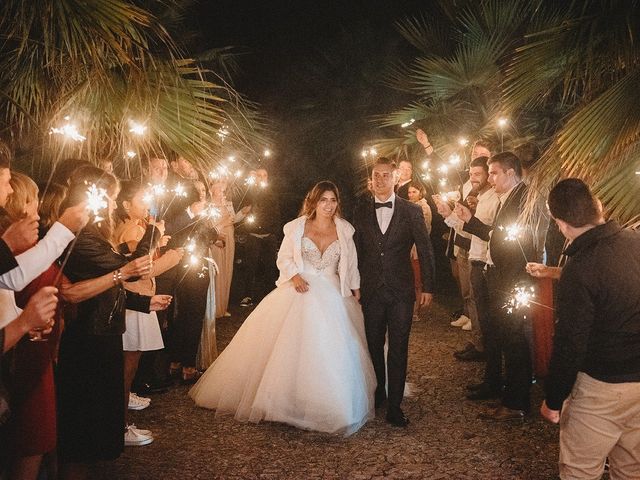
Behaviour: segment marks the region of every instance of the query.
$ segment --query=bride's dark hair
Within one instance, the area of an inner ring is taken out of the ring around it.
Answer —
[[[308,193],[305,198],[302,208],[300,212],[300,216],[303,215],[310,219],[314,219],[316,214],[315,210],[320,199],[325,192],[329,191],[334,193],[337,201],[337,206],[335,214],[340,217],[342,216],[339,192],[337,187],[332,181],[321,181],[316,184]]]

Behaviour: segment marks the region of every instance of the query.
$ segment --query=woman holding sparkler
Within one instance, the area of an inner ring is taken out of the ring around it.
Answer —
[[[186,257],[177,269],[174,287],[176,300],[174,317],[169,326],[169,335],[170,375],[181,377],[181,382],[185,384],[195,383],[199,375],[196,365],[196,358],[202,335],[210,278],[208,264],[209,248],[217,241],[218,234],[205,210],[206,190],[201,181],[194,181],[184,187],[186,195],[184,199],[188,206],[167,225],[167,233],[172,236],[168,247],[184,247],[187,252]]]
[[[285,236],[279,251],[277,264],[280,271],[277,287],[256,308],[246,320],[230,344],[189,393],[198,406],[217,410],[216,414],[234,413],[236,420],[258,422],[263,420],[287,423],[303,429],[348,435],[354,433],[373,416],[373,395],[376,379],[366,345],[362,312],[358,303],[360,282],[352,226],[341,217],[338,189],[332,182],[324,181],[317,184],[306,196],[301,216],[285,225]]]
[[[143,351],[159,350],[165,348],[156,312],[149,313],[126,309],[126,330],[123,336],[124,358],[124,367],[125,407],[141,410],[149,405],[149,401],[131,393],[131,386]],[[149,211],[145,199],[148,187],[138,181],[121,182],[121,188],[118,196],[116,214],[120,222],[113,233],[116,244],[123,246],[129,252],[135,251],[145,233]],[[178,264],[183,254],[182,249],[170,249],[154,262],[151,275],[126,284],[125,290],[152,297],[155,293],[155,276],[159,275]],[[150,433],[143,435],[136,431],[136,427],[126,425],[125,446],[145,445],[152,442],[153,438]],[[166,245],[168,238],[163,236],[159,246]],[[162,232],[165,223],[161,221],[158,226]],[[149,252],[153,259],[154,252]]]
[[[44,332],[39,332],[30,338],[24,337],[10,353],[11,405],[13,413],[8,426],[9,451],[11,478],[36,479],[44,455],[54,453],[56,445],[56,409],[53,367],[53,361],[57,353],[58,341],[62,326],[62,308],[59,302],[53,318],[53,328],[47,327],[47,336],[43,337]],[[49,226],[59,220],[62,224],[52,229],[52,235],[57,237],[58,249],[53,249],[49,254],[41,250],[33,258],[40,263],[43,273],[25,286],[14,285],[21,290],[15,292],[15,303],[11,306],[5,303],[4,309],[7,314],[19,312],[15,304],[23,308],[44,287],[52,285],[59,269],[53,261],[73,235],[69,230],[78,230],[89,217],[83,210],[76,208],[60,216],[57,210]],[[13,192],[8,198],[3,216],[0,220],[0,231],[4,231],[6,226],[27,218],[38,219],[38,187],[27,175],[12,171],[10,183]]]
[[[116,251],[112,236],[112,216],[119,187],[116,178],[99,169],[87,167],[73,176],[67,203],[73,204],[84,198],[91,204],[106,204],[102,210],[93,212],[95,217],[99,212],[104,218],[89,224],[78,236],[77,241],[70,247],[63,272],[74,284],[72,289],[63,295],[67,301],[78,304],[75,314],[67,319],[60,347],[58,369],[58,401],[59,457],[62,463],[62,478],[86,478],[89,463],[117,458],[124,448],[124,414],[123,391],[124,380],[122,335],[125,329],[125,309],[129,308],[145,312],[166,309],[172,297],[164,295],[146,296],[125,291],[124,282],[151,273],[151,262],[148,253],[160,236],[154,225],[148,228],[136,251],[128,258]],[[106,197],[96,203],[95,195]],[[88,197],[88,185],[93,193]]]
[[[234,254],[235,250],[234,225],[246,217],[250,210],[250,206],[246,206],[236,213],[232,203],[226,196],[228,185],[228,179],[219,179],[210,183],[212,198],[212,204],[220,213],[220,218],[216,223],[216,227],[220,233],[220,237],[212,251],[212,256],[221,271],[216,277],[215,290],[215,298],[216,302],[215,311],[215,317],[229,317],[228,308],[230,291],[233,272]]]

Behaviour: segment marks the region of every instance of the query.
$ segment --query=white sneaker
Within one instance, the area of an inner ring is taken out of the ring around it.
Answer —
[[[470,319],[468,322],[463,325],[462,325],[461,329],[465,331],[471,331],[472,329],[472,323]]]
[[[145,402],[149,404],[151,403],[151,398],[139,396],[134,392],[130,392],[130,398],[132,396],[136,398],[141,401]]]
[[[135,393],[131,393],[129,397],[128,408],[130,410],[142,410],[148,407],[150,403],[137,396]]]
[[[463,327],[465,324],[471,322],[470,318],[463,314],[457,320],[450,322],[450,325],[456,327]]]
[[[150,430],[140,429],[134,424],[131,424],[127,427],[133,430],[137,433],[141,435],[150,436],[152,436],[152,432]]]
[[[143,435],[136,429],[131,425],[129,425],[126,430],[124,434],[124,442],[125,446],[141,446],[151,444],[154,440],[151,435]]]

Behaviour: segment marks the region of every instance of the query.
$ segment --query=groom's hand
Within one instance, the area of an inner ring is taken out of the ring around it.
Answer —
[[[425,292],[422,292],[420,298],[420,304],[419,304],[421,308],[428,307],[432,302],[433,298],[433,294]]]

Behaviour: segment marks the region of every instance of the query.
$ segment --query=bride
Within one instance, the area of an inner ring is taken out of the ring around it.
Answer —
[[[285,225],[285,235],[278,254],[277,265],[280,271],[277,287],[251,313],[228,346],[189,392],[197,405],[216,410],[216,414],[234,413],[237,420],[256,422],[263,420],[281,422],[305,429],[333,433],[352,434],[373,417],[376,380],[366,344],[362,312],[358,302],[360,281],[352,226],[340,216],[340,202],[337,187],[328,180],[315,185],[305,198],[301,216]]]

